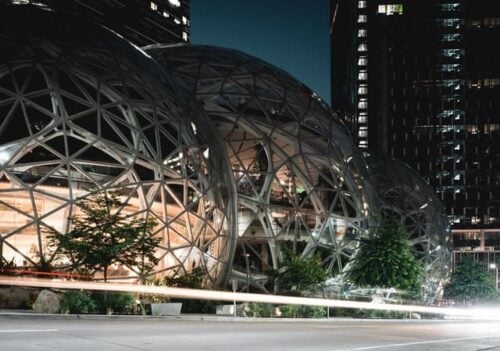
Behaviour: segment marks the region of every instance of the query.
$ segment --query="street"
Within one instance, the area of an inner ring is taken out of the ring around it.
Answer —
[[[0,346],[2,350],[94,350],[215,350],[219,351],[230,350],[242,351],[247,350],[312,350],[316,351],[365,350],[449,350],[457,351],[500,350],[500,321],[383,321],[373,320],[359,321],[333,320],[322,322],[294,322],[198,321],[176,320],[115,320],[41,319],[28,317],[20,318],[0,317]]]

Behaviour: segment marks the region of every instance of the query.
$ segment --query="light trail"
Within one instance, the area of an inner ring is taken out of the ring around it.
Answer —
[[[465,318],[500,319],[500,314],[498,308],[489,308],[487,311],[476,309],[434,307],[413,305],[390,304],[317,298],[294,297],[279,295],[269,295],[250,293],[233,292],[209,290],[179,288],[123,283],[85,282],[39,279],[33,278],[5,277],[0,276],[0,285],[63,289],[89,290],[100,291],[115,291],[148,294],[164,295],[173,298],[226,301],[231,302],[251,302],[275,304],[287,304],[362,309],[389,311],[411,312],[441,315],[458,318]]]

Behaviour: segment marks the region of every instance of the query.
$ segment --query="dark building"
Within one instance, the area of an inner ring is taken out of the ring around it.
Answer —
[[[94,21],[104,25],[138,46],[144,46],[159,43],[172,43],[189,42],[190,34],[190,0],[39,0],[38,2],[59,10],[68,11],[80,17],[88,16]],[[30,2],[19,0],[19,2]]]
[[[456,234],[481,238],[485,231],[500,234],[500,210],[500,64],[500,2],[496,0],[468,0],[370,1],[332,0],[332,107],[346,115],[359,147],[379,153],[391,155],[406,162],[417,171],[434,187],[444,204]],[[500,246],[491,248],[485,248],[483,237],[482,249],[500,250]],[[479,244],[469,249],[481,249]]]

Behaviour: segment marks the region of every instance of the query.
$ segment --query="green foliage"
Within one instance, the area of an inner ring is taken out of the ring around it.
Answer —
[[[461,261],[457,266],[451,277],[449,284],[445,287],[444,296],[445,298],[463,302],[478,302],[481,300],[486,300],[496,296],[495,282],[490,273],[479,263],[474,260],[471,256],[468,255],[463,257]]]
[[[115,195],[97,194],[91,198],[78,202],[84,214],[71,217],[72,230],[65,235],[53,230],[48,234],[49,245],[54,251],[57,247],[61,254],[68,256],[76,267],[82,267],[89,270],[103,270],[105,282],[107,278],[107,270],[110,265],[116,263],[138,268],[139,274],[143,277],[158,263],[158,259],[153,255],[161,239],[153,237],[152,231],[156,223],[153,219],[128,218],[119,211],[124,205]]]
[[[290,305],[283,305],[279,307],[281,312],[281,317],[288,318],[322,318],[326,316],[327,312],[326,307],[318,306],[312,306]]]
[[[74,314],[89,313],[93,312],[96,307],[95,303],[88,293],[83,292],[79,291],[69,290],[64,292],[61,302],[61,313],[70,313]]]
[[[253,303],[248,303],[245,310],[249,316],[254,317],[272,317],[273,315],[273,309],[274,311],[273,305],[264,303],[257,303],[251,302]]]
[[[362,238],[360,244],[357,254],[351,262],[351,266],[346,273],[346,278],[356,285],[362,287],[376,287],[393,288],[418,291],[418,287],[423,270],[423,266],[411,253],[408,242],[408,234],[402,226],[393,220],[386,218],[381,218],[375,232],[368,238]]]
[[[286,318],[295,318],[299,317],[300,310],[300,306],[296,305],[282,305],[284,306],[280,306],[281,316],[281,317]]]
[[[111,311],[115,313],[123,313],[121,314],[131,313],[133,308],[135,304],[135,297],[133,294],[124,292],[94,292],[91,296],[95,302],[96,306],[96,310],[101,313],[107,313]]]
[[[285,249],[283,264],[279,270],[272,271],[270,275],[274,278],[281,293],[290,293],[294,291],[301,292],[308,290],[315,290],[319,284],[323,283],[330,275],[328,269],[323,266],[322,261],[319,255],[315,255],[311,257],[302,257],[299,255],[286,250]]]
[[[169,277],[164,277],[160,280],[158,285],[162,285],[171,287],[184,288],[199,289],[203,288],[203,279],[205,274],[202,268],[197,267],[187,274],[179,276]]]

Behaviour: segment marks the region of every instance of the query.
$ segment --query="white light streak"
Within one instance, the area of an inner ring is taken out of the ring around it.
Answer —
[[[279,295],[269,295],[249,293],[244,293],[197,289],[192,289],[152,286],[122,283],[83,282],[11,277],[0,277],[0,285],[24,286],[63,289],[77,289],[107,291],[117,291],[137,293],[145,293],[163,295],[173,298],[178,298],[243,302],[255,302],[275,304],[288,304],[346,308],[410,312],[436,314],[459,319],[500,319],[500,308],[472,308],[434,307],[414,305],[404,305],[327,299],[283,296]]]

